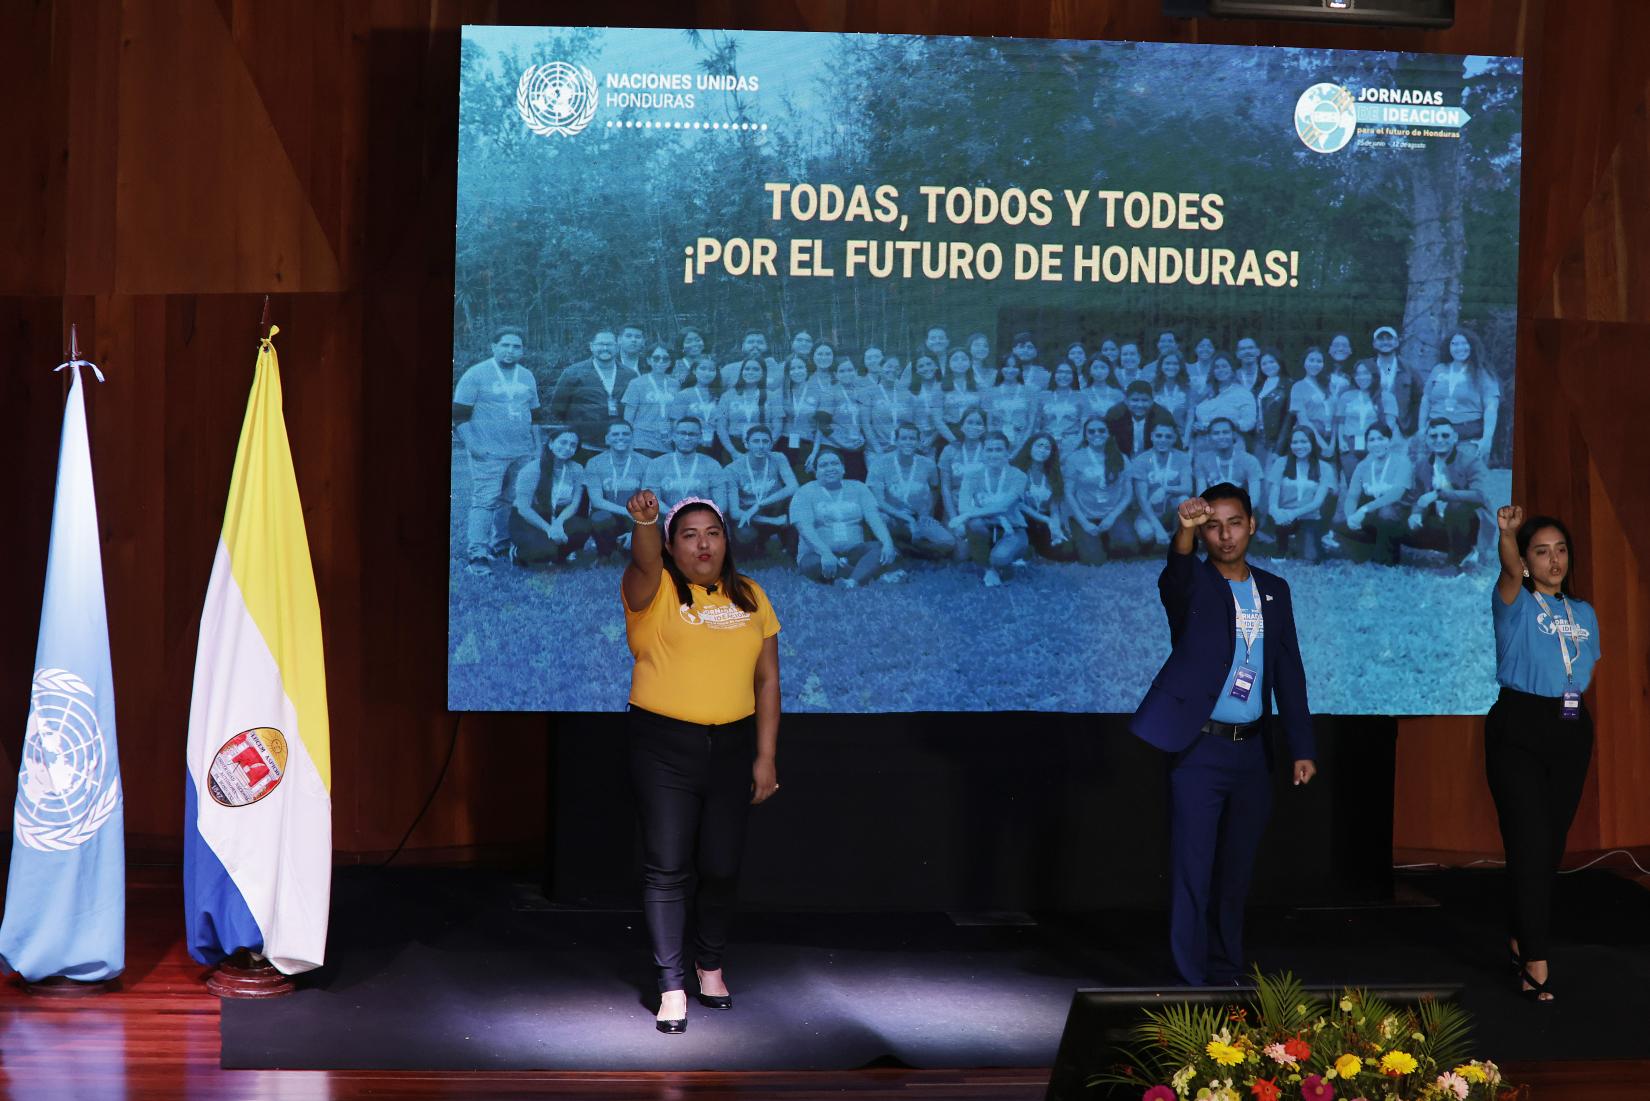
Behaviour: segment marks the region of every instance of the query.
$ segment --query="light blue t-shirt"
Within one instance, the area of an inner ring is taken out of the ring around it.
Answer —
[[[1565,598],[1544,596],[1547,613],[1529,590],[1521,588],[1513,604],[1505,604],[1492,587],[1491,598],[1497,656],[1497,682],[1521,692],[1559,699],[1566,689],[1566,674],[1558,637],[1562,634],[1572,660],[1573,682],[1577,690],[1585,691],[1600,653],[1596,612],[1585,602],[1570,596],[1567,603],[1576,622],[1572,626],[1565,611]]]
[[[1260,720],[1263,711],[1264,639],[1264,624],[1253,577],[1240,582],[1228,580],[1229,587],[1243,614],[1239,614],[1232,661],[1219,698],[1211,715],[1212,720],[1233,724],[1251,723]],[[1246,662],[1255,675],[1247,701],[1241,701],[1231,695],[1238,670]],[[1245,647],[1245,621],[1255,633],[1251,646]]]

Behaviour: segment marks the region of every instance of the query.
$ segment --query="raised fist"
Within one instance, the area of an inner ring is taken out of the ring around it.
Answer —
[[[1208,518],[1213,510],[1202,497],[1191,497],[1181,503],[1178,507],[1178,513],[1181,525],[1186,528],[1200,528]]]
[[[1500,508],[1497,512],[1497,522],[1499,530],[1503,532],[1515,532],[1524,523],[1524,511],[1522,507],[1514,505],[1508,505]]]
[[[640,489],[626,502],[626,509],[633,520],[639,523],[646,524],[657,521],[659,513],[658,500],[654,492],[646,489]]]

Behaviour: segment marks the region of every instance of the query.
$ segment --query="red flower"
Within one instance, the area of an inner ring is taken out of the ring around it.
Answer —
[[[1285,1053],[1300,1062],[1304,1062],[1310,1058],[1312,1049],[1308,1043],[1298,1037],[1294,1037],[1284,1040],[1283,1045]]]
[[[1155,1085],[1145,1090],[1140,1101],[1178,1101],[1175,1091],[1166,1085]]]
[[[1251,1086],[1251,1091],[1259,1101],[1278,1101],[1281,1091],[1274,1081],[1269,1079],[1259,1079]]]
[[[1335,1095],[1333,1088],[1328,1081],[1315,1074],[1309,1074],[1301,1081],[1301,1093],[1304,1101],[1332,1101]]]

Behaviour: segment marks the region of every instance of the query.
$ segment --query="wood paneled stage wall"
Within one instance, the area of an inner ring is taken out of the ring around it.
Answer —
[[[1650,633],[1650,430],[1650,23],[1643,0],[1460,0],[1456,27],[1437,34],[1162,18],[1157,0],[692,0],[617,5],[384,0],[28,0],[0,5],[0,145],[9,151],[0,179],[0,387],[7,430],[0,439],[13,531],[0,550],[0,778],[7,807],[25,715],[45,554],[63,382],[53,373],[71,321],[110,380],[90,394],[129,826],[135,850],[175,855],[182,822],[182,762],[197,625],[252,368],[261,296],[272,294],[292,436],[325,618],[333,724],[336,848],[351,859],[390,851],[422,805],[443,761],[455,719],[444,711],[446,532],[458,27],[462,22],[598,23],[1170,40],[1524,55],[1527,67],[1515,492],[1521,502],[1571,519],[1580,545],[1577,580],[1598,605],[1607,652],[1592,700],[1600,732],[1595,774],[1571,842],[1578,849],[1650,844]],[[466,716],[450,772],[408,848],[421,859],[533,854],[542,844],[546,740],[541,716]],[[1415,717],[1401,721],[1394,842],[1401,847],[1477,853],[1499,848],[1480,763],[1482,720]]]

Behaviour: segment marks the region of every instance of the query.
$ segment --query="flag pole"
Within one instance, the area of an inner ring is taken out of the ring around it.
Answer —
[[[77,325],[71,321],[69,340],[69,349],[65,358],[70,369],[68,376],[64,380],[64,391],[65,395],[72,386],[74,379],[78,374],[78,364],[80,360],[80,354],[78,342]]]
[[[206,990],[220,998],[255,999],[285,996],[295,992],[295,986],[291,978],[280,971],[259,951],[242,946],[215,965],[206,980]],[[272,327],[270,297],[266,294],[263,298],[261,317],[258,327],[260,342],[270,341]]]
[[[99,979],[80,979],[61,974],[56,974],[32,981],[25,979],[21,981],[22,988],[28,995],[52,999],[70,999],[103,994],[118,989],[118,971],[116,975]],[[66,359],[54,371],[70,370],[64,381],[65,400],[78,379],[80,366],[91,366],[100,382],[103,377],[95,366],[82,359],[78,339],[77,325],[71,322]],[[59,520],[57,505],[54,500],[53,519],[54,530]],[[50,580],[50,568],[48,564],[48,583]]]

